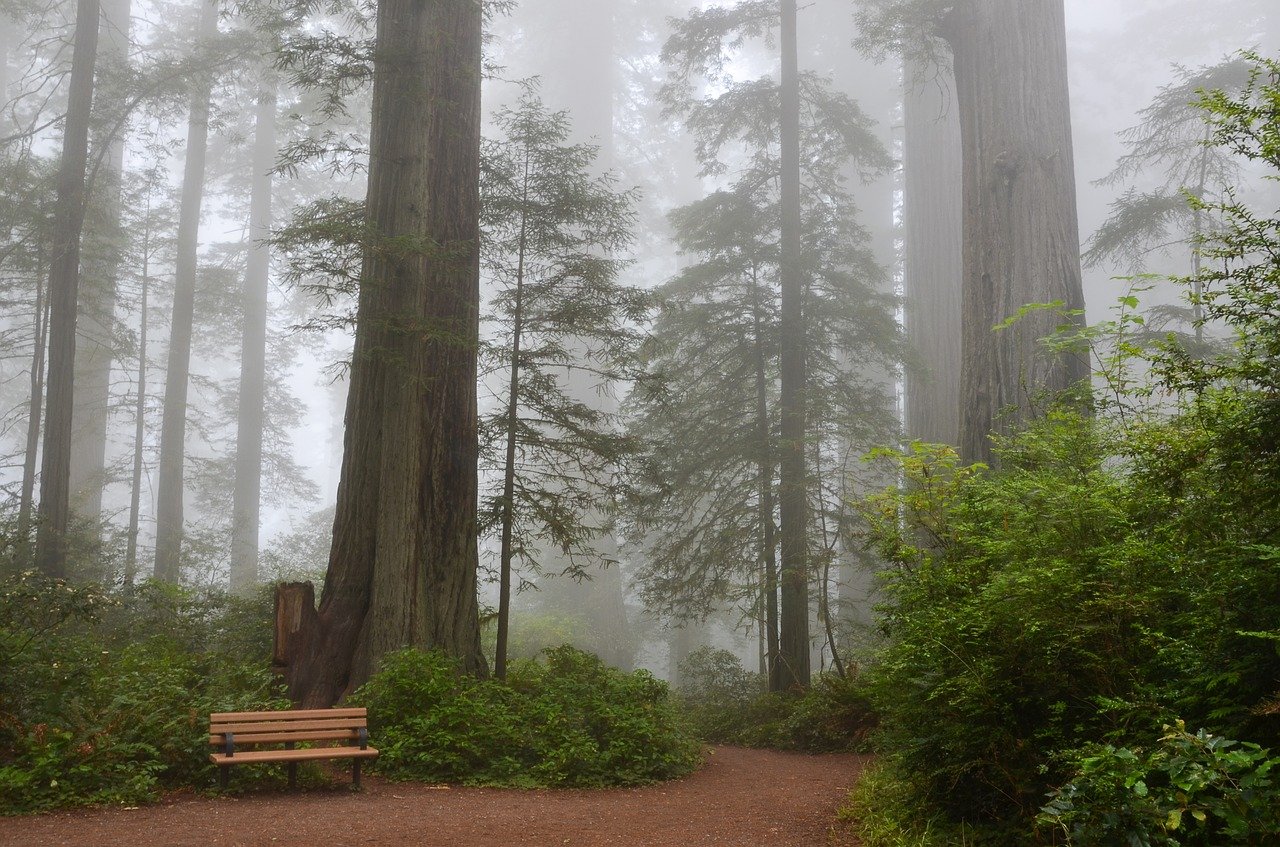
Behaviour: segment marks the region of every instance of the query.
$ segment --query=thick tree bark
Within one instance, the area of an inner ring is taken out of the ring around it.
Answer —
[[[70,459],[72,435],[76,317],[79,282],[80,242],[85,212],[85,186],[88,157],[88,134],[92,107],[100,9],[98,0],[78,0],[70,83],[53,226],[53,248],[49,286],[50,308],[50,343],[45,425],[42,460],[36,558],[39,570],[52,577],[67,576],[67,535],[70,523]]]
[[[368,202],[368,228],[380,242],[367,251],[360,295],[333,548],[320,608],[317,632],[288,673],[292,697],[306,706],[328,706],[368,678],[385,652],[407,646],[438,648],[458,658],[465,670],[483,674],[476,594],[477,552],[477,375],[479,276],[478,243],[481,51],[482,12],[477,0],[380,0],[378,18]]]
[[[243,595],[252,591],[258,582],[258,566],[263,439],[265,421],[266,379],[266,355],[270,254],[266,240],[270,235],[272,212],[272,171],[276,155],[276,79],[269,69],[264,69],[256,117],[254,149],[251,161],[250,246],[244,286],[240,385],[239,389],[235,473],[233,496],[230,589],[232,593]]]
[[[922,361],[923,373],[909,373],[906,380],[906,428],[908,437],[932,443],[959,445],[962,280],[963,276],[962,241],[963,202],[960,129],[949,70],[909,66],[904,97],[904,215],[906,327],[909,340]]]
[[[806,285],[801,264],[801,227],[799,118],[800,102],[795,0],[783,0],[781,35],[782,66],[781,87],[781,205],[782,223],[781,246],[781,414],[780,487],[781,595],[778,669],[772,686],[775,691],[809,686],[811,675],[809,624],[809,585],[807,555],[808,504],[805,441],[806,419],[806,342],[802,303]]]
[[[964,259],[961,453],[969,461],[992,461],[991,432],[1009,432],[1033,416],[1046,395],[1072,388],[1088,376],[1088,363],[1081,355],[1049,354],[1039,342],[1063,322],[1059,315],[1040,310],[999,333],[992,329],[1027,304],[1061,301],[1066,309],[1084,309],[1083,299],[1066,58],[1063,0],[973,0],[956,6],[945,23],[945,35],[952,48],[963,143],[964,223]]]
[[[74,512],[95,526],[101,519],[103,492],[107,479],[106,461],[111,367],[115,356],[114,332],[121,235],[121,179],[125,139],[118,134],[98,141],[107,148],[93,188],[93,206],[99,211],[86,222],[83,279],[78,306],[75,404],[73,412],[73,436],[71,462],[71,486]],[[103,0],[100,54],[98,64],[103,73],[122,80],[128,60],[131,7],[129,0]],[[111,104],[111,112],[120,104]]]
[[[180,559],[184,525],[184,474],[186,422],[195,291],[198,268],[198,241],[204,185],[212,75],[201,71],[193,81],[189,117],[182,194],[179,217],[174,299],[172,311],[162,421],[157,498],[157,533],[154,575],[157,580],[175,584],[180,580]],[[207,46],[217,35],[217,3],[201,0],[201,12],[196,41],[198,46]]]

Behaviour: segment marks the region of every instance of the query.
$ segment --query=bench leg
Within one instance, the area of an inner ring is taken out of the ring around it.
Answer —
[[[228,787],[229,767],[221,766],[219,769],[219,788],[225,791]]]
[[[357,790],[361,790],[361,759],[357,758],[354,758],[352,768],[353,788]]]
[[[288,781],[288,785],[291,790],[297,788],[297,782],[298,766],[296,762],[287,762]]]

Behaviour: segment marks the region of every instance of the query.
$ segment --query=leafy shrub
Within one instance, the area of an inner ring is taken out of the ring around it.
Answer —
[[[1135,847],[1244,847],[1280,843],[1280,786],[1276,785],[1271,771],[1280,772],[1280,760],[1256,744],[1234,742],[1203,731],[1190,735],[1181,722],[1167,729],[1158,746],[1150,753],[1107,745],[1094,745],[1075,757],[1076,775],[1054,794],[1039,816],[1041,823],[1063,833],[1073,846],[1123,844]]]
[[[866,847],[952,847],[974,844],[973,833],[967,826],[950,824],[936,814],[930,817],[923,816],[907,784],[895,772],[890,762],[879,761],[865,768],[838,815],[839,822]]]
[[[479,680],[460,673],[453,661],[439,654],[407,649],[384,657],[380,671],[353,696],[353,701],[369,708],[371,731],[381,751],[375,768],[391,778],[490,785],[584,787],[643,784],[685,775],[698,763],[698,744],[686,733],[670,704],[666,685],[643,670],[628,674],[606,667],[598,658],[566,646],[546,651],[542,661],[513,661],[506,682]]]
[[[214,598],[203,599],[177,589],[145,586],[125,597],[24,572],[0,584],[0,792],[0,813],[27,812],[66,806],[105,803],[136,803],[152,799],[163,787],[212,784],[213,766],[208,762],[207,717],[211,711],[289,707],[275,691],[260,633],[270,627],[263,604]],[[250,780],[272,779],[275,775],[258,772]]]
[[[815,752],[844,751],[860,746],[876,719],[859,680],[824,674],[803,694],[764,693],[761,675],[746,671],[732,652],[705,647],[691,653],[680,666],[679,702],[692,728],[704,741]]]
[[[691,652],[679,665],[678,700],[691,728],[703,740],[716,743],[740,741],[745,719],[764,690],[762,675],[745,670],[735,654],[729,651],[706,646]]]
[[[998,843],[1029,844],[1033,820],[1047,792],[1070,776],[1064,753],[1093,743],[1138,744],[1180,713],[1199,724],[1265,745],[1278,729],[1259,709],[1274,694],[1280,659],[1268,634],[1280,630],[1280,579],[1265,540],[1275,532],[1275,511],[1255,504],[1276,502],[1278,478],[1257,471],[1269,465],[1268,451],[1253,438],[1247,463],[1240,441],[1246,405],[1225,393],[1203,397],[1174,421],[1116,423],[1057,411],[1000,445],[1001,468],[992,472],[959,467],[950,453],[917,452],[903,461],[911,488],[884,500],[878,531],[898,567],[887,575],[883,624],[890,640],[868,675],[868,688],[884,726],[879,738],[923,814],[988,829]],[[929,528],[926,544],[893,516],[905,513]]]
[[[781,695],[789,708],[773,728],[766,727],[761,737],[771,747],[811,752],[854,750],[864,745],[877,720],[863,681],[856,676],[845,677],[830,673],[820,676],[802,696]]]

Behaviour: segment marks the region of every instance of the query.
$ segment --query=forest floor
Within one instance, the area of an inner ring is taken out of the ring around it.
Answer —
[[[866,760],[854,755],[808,755],[715,746],[704,767],[687,779],[635,789],[530,791],[430,786],[366,777],[364,792],[354,793],[343,787],[293,792],[263,792],[213,798],[187,792],[169,795],[160,803],[135,809],[76,810],[21,818],[0,818],[0,845],[19,847],[362,847],[505,847],[516,844],[540,847],[700,847],[713,844],[740,847],[852,847],[858,843],[836,825],[836,815]]]

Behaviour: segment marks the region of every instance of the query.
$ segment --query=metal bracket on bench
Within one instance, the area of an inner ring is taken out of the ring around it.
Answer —
[[[229,758],[235,756],[235,738],[234,733],[226,732],[224,735],[224,749],[225,755]]]
[[[360,727],[362,728],[358,728],[358,741],[360,749],[363,750],[367,749],[368,739],[368,733],[367,728]]]

